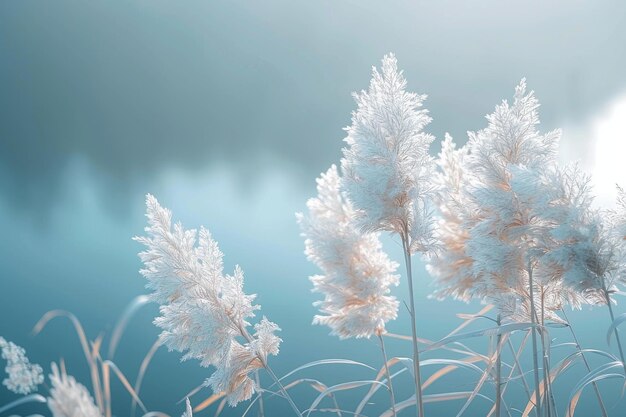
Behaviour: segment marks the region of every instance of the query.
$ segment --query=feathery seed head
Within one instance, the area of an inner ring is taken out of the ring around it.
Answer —
[[[487,119],[489,125],[479,132],[471,133],[467,145],[457,151],[449,136],[444,140],[438,162],[441,172],[436,179],[441,187],[435,198],[440,214],[440,225],[437,235],[441,248],[430,260],[428,267],[441,286],[436,295],[440,297],[449,295],[465,300],[480,298],[500,306],[502,314],[513,320],[528,318],[529,300],[528,262],[532,261],[535,292],[543,297],[545,313],[556,320],[556,312],[565,303],[577,306],[596,297],[599,286],[590,281],[594,270],[607,262],[606,249],[601,249],[601,229],[590,208],[591,196],[587,178],[575,167],[559,168],[556,155],[560,134],[558,130],[541,135],[538,131],[538,103],[532,92],[526,94],[526,83],[523,79],[516,89],[512,106],[504,100]]]
[[[37,390],[37,386],[42,383],[44,379],[43,375],[43,371],[40,365],[30,363],[23,348],[13,343],[6,340],[0,336],[0,349],[2,352],[2,357],[6,362],[5,371],[8,377],[3,380],[3,384],[11,391],[17,394],[23,394],[25,395]]]
[[[311,277],[315,291],[324,294],[324,300],[316,303],[320,308],[322,314],[315,316],[314,323],[328,325],[334,334],[342,338],[359,337],[368,337],[385,332],[385,324],[397,316],[398,302],[394,297],[389,295],[390,287],[398,284],[398,277],[395,273],[398,265],[390,260],[384,252],[377,233],[362,231],[357,222],[356,213],[351,203],[341,193],[340,186],[341,182],[337,169],[334,165],[317,180],[318,196],[309,200],[307,204],[308,214],[296,214],[305,240],[305,253],[310,261],[316,264],[324,274]]]
[[[342,186],[355,207],[357,223],[363,229],[369,231],[383,230],[403,234],[408,230],[411,234],[411,251],[427,251],[432,243],[432,215],[428,206],[434,186],[430,179],[435,169],[432,158],[428,152],[434,137],[421,131],[431,120],[426,109],[421,109],[426,96],[407,92],[403,72],[398,71],[396,58],[391,53],[382,59],[382,73],[373,67],[369,90],[353,94],[358,107],[352,116],[352,125],[346,129],[348,134],[345,141],[349,147],[343,149],[342,170]]]
[[[268,355],[277,355],[281,339],[273,334],[280,328],[264,318],[256,327],[257,331],[253,337],[248,332],[249,320],[260,307],[253,304],[255,295],[246,295],[243,290],[244,273],[238,265],[232,276],[223,273],[223,254],[207,229],[202,227],[198,233],[194,230],[185,230],[179,222],[172,228],[170,211],[160,206],[155,197],[148,195],[146,199],[148,226],[145,230],[148,236],[134,238],[148,248],[139,254],[145,266],[140,272],[148,281],[147,288],[153,291],[149,296],[160,305],[160,316],[155,319],[155,324],[162,329],[161,337],[170,350],[176,350],[184,353],[182,360],[194,358],[200,360],[202,366],[214,366],[218,369],[208,381],[215,390],[226,392],[230,405],[250,398],[256,385],[247,374],[250,370],[263,366],[261,360],[265,361]],[[246,367],[232,361],[239,361],[244,353],[249,356]]]

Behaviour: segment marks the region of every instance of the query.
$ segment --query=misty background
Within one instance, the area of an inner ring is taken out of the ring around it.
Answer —
[[[281,326],[284,342],[272,365],[280,375],[308,361],[325,358],[350,358],[380,367],[380,355],[375,341],[340,341],[324,327],[310,325],[319,295],[311,293],[308,276],[318,272],[306,259],[293,213],[304,210],[306,199],[315,195],[315,177],[340,160],[343,134],[355,106],[350,93],[367,88],[372,67],[387,53],[394,52],[413,92],[429,94],[426,104],[434,120],[426,130],[438,137],[431,151],[435,155],[446,131],[463,144],[469,131],[485,127],[485,117],[502,99],[511,98],[515,86],[523,76],[539,98],[543,131],[563,126],[563,159],[578,159],[597,179],[600,204],[612,204],[615,182],[626,183],[623,161],[626,126],[626,3],[619,1],[350,1],[106,1],[0,1],[0,231],[0,335],[25,347],[32,361],[41,363],[48,373],[50,362],[64,359],[69,373],[90,388],[85,360],[69,322],[55,321],[33,338],[31,328],[46,311],[59,308],[78,315],[91,339],[110,331],[127,304],[145,291],[137,253],[142,248],[130,239],[144,231],[144,194],[153,193],[187,228],[206,226],[222,246],[227,272],[239,263],[246,273],[245,291],[257,294],[263,313]],[[175,403],[211,373],[192,361],[179,364],[179,353],[158,351],[141,393],[148,408],[180,416],[185,406]],[[438,340],[461,322],[454,314],[478,312],[480,305],[429,300],[430,280],[418,260],[417,310],[420,335]],[[114,360],[131,381],[158,333],[151,321],[158,309],[150,304],[133,317]],[[570,314],[584,345],[606,349],[607,313],[601,309]],[[374,377],[365,370],[327,367],[310,373],[327,383]],[[130,399],[115,380],[113,406],[116,416],[128,415]],[[271,415],[288,414],[287,404],[273,398],[266,403]],[[395,333],[410,334],[405,311],[389,328]],[[408,356],[410,347],[405,341],[390,341],[390,354]],[[585,394],[578,412],[596,412],[594,398]],[[455,402],[426,408],[454,414],[463,403]],[[607,381],[608,404],[616,407],[619,388]],[[386,239],[386,247],[395,259],[401,259],[397,241]],[[408,397],[412,389],[408,383],[396,385],[399,399]],[[434,392],[464,384],[458,380],[434,386]],[[0,405],[15,397],[0,388]],[[211,393],[206,389],[191,400],[195,405]],[[383,394],[372,408],[379,411],[388,398]],[[402,300],[406,291],[404,281],[394,293]],[[299,389],[303,399],[315,397],[313,390]],[[245,406],[222,415],[238,417]],[[554,392],[565,402],[570,391]],[[477,400],[476,411],[488,405]],[[486,353],[487,341],[477,342]]]

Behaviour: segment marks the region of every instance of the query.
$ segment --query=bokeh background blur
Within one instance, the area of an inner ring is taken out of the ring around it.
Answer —
[[[276,1],[53,1],[4,0],[0,2],[0,314],[0,335],[25,347],[31,359],[49,369],[49,363],[64,358],[68,371],[89,387],[87,368],[77,339],[68,322],[54,321],[35,338],[29,332],[47,310],[62,308],[78,315],[91,339],[110,331],[127,304],[144,291],[137,252],[142,248],[130,238],[143,232],[144,195],[150,191],[188,227],[208,226],[222,247],[228,271],[239,263],[246,273],[246,292],[256,293],[264,313],[283,328],[281,355],[272,361],[279,375],[313,359],[350,358],[380,367],[379,347],[372,341],[339,341],[323,327],[311,325],[316,298],[307,277],[318,271],[306,261],[294,215],[315,192],[315,178],[340,158],[344,131],[354,107],[350,92],[367,88],[371,69],[387,52],[395,52],[411,91],[429,94],[426,105],[434,120],[427,130],[438,137],[431,151],[435,155],[446,131],[464,144],[467,131],[485,127],[485,117],[525,76],[541,102],[542,130],[563,127],[562,159],[579,160],[597,182],[598,204],[611,206],[616,181],[626,185],[624,162],[626,125],[626,4],[622,1],[470,1]],[[195,362],[179,363],[179,354],[161,349],[147,374],[141,397],[149,408],[180,416],[184,407],[176,402],[210,374]],[[421,336],[437,340],[461,322],[454,314],[479,311],[481,305],[428,299],[431,282],[418,260],[417,309]],[[133,317],[114,360],[133,382],[141,361],[158,334],[151,321],[158,310],[150,304]],[[607,311],[586,309],[570,315],[584,345],[606,349]],[[373,377],[370,371],[337,366],[304,373],[328,383]],[[431,392],[468,389],[476,376],[461,372],[433,387]],[[119,383],[113,382],[113,413],[128,416],[130,400]],[[455,415],[462,402],[428,405],[431,415]],[[606,382],[607,403],[619,416],[618,383]],[[287,404],[275,399],[266,402],[269,416],[289,415]],[[585,393],[578,411],[586,417],[598,411],[593,397]],[[403,310],[389,330],[409,335],[408,315]],[[389,341],[391,355],[411,355],[407,341]],[[300,387],[295,391],[304,409],[316,393]],[[396,386],[400,399],[410,396],[410,379],[400,379]],[[488,403],[478,398],[469,415],[483,415]],[[571,384],[554,391],[560,403],[567,400]],[[387,238],[385,247],[400,261],[397,242]],[[368,410],[381,411],[388,398],[381,394]],[[355,395],[337,397],[353,410]],[[0,388],[0,405],[15,397]],[[479,339],[474,346],[487,353],[488,341]],[[191,399],[196,404],[210,394],[206,389]],[[394,294],[406,300],[405,280]],[[558,342],[569,341],[566,333],[555,332]],[[240,416],[245,406],[222,415]],[[522,395],[514,405],[526,405]],[[572,378],[584,373],[573,369]]]

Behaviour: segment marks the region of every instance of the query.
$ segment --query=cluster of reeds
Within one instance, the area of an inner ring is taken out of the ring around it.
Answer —
[[[294,376],[312,367],[329,364],[375,368],[351,360],[325,359],[303,365],[279,378],[272,369],[268,360],[279,353],[278,325],[264,317],[253,326],[250,322],[259,308],[243,290],[243,271],[237,266],[232,276],[223,272],[222,253],[207,229],[187,230],[179,223],[172,225],[172,214],[148,194],[146,237],[135,238],[147,248],[140,253],[150,294],[134,303],[113,333],[107,360],[100,355],[101,337],[89,343],[77,319],[67,312],[50,311],[35,328],[38,332],[53,317],[64,316],[73,321],[91,371],[92,393],[66,373],[63,366],[52,365],[50,397],[32,394],[23,401],[46,401],[54,417],[91,416],[111,417],[110,371],[117,375],[146,416],[163,414],[148,411],[138,396],[147,364],[160,344],[183,353],[183,359],[195,359],[216,371],[187,396],[187,417],[217,403],[217,416],[226,406],[250,400],[243,417],[255,406],[263,416],[263,398],[278,397],[288,402],[294,415],[302,417],[319,411],[363,416],[370,400],[381,387],[389,392],[389,408],[382,416],[410,415],[428,416],[427,402],[462,401],[457,416],[464,414],[477,397],[492,403],[488,416],[534,415],[541,417],[573,416],[583,390],[592,386],[602,417],[610,415],[598,383],[608,379],[626,380],[625,358],[618,328],[626,316],[614,313],[614,297],[626,280],[626,197],[620,188],[617,209],[610,211],[594,208],[590,178],[575,165],[561,166],[557,157],[560,131],[539,133],[538,101],[523,79],[516,88],[512,104],[504,100],[487,119],[487,128],[470,134],[467,143],[459,149],[447,134],[437,159],[429,154],[434,137],[424,131],[431,119],[422,105],[427,96],[410,93],[393,54],[383,58],[381,71],[374,68],[369,90],[354,94],[357,106],[348,129],[339,169],[335,164],[317,180],[318,196],[307,201],[307,212],[297,214],[308,259],[320,268],[322,274],[311,277],[314,291],[323,295],[314,323],[328,326],[340,339],[377,337],[383,362],[372,380],[347,381],[330,387],[318,380]],[[414,276],[412,264],[415,255],[422,257],[437,287],[434,297],[481,301],[487,306],[476,315],[460,315],[464,323],[437,342],[417,336],[421,321],[416,312],[415,285],[426,282]],[[154,323],[163,331],[146,357],[133,387],[111,360],[129,314],[148,300],[158,303],[161,311]],[[566,315],[566,309],[597,304],[607,309],[608,343],[614,337],[618,355],[582,347]],[[0,338],[0,346],[7,363],[7,388],[28,395],[43,381],[42,368],[29,363],[21,349]],[[425,391],[437,380],[461,368],[478,374],[471,390],[439,393]],[[380,241],[380,233],[388,233],[402,244],[408,294],[394,295],[392,291],[402,278]],[[557,401],[553,387],[563,373],[578,362],[587,370],[566,401]],[[387,333],[386,325],[400,314],[400,299],[404,302],[410,321],[410,336]],[[354,411],[338,405],[335,392],[364,388],[368,389]],[[384,339],[391,337],[411,341],[410,357],[388,357]],[[306,383],[320,393],[305,409],[289,394],[292,387]],[[415,394],[398,400],[392,381],[404,372],[410,374]],[[467,346],[465,340],[482,337],[490,339],[490,353],[483,354]],[[211,387],[213,394],[192,409],[190,399],[205,386]],[[524,404],[507,402],[507,393],[522,386],[527,398]],[[530,338],[532,378],[522,368],[521,359]],[[554,345],[551,332],[560,327],[568,330],[570,341]],[[462,332],[471,322],[490,320],[488,328]],[[460,358],[423,358],[433,352],[460,355]],[[260,371],[268,373],[273,385],[260,387]],[[589,355],[605,358],[606,362],[594,368]],[[424,380],[424,367],[440,368]],[[556,349],[569,350],[557,363]],[[0,414],[20,403],[0,407]],[[493,395],[483,393],[492,385]]]

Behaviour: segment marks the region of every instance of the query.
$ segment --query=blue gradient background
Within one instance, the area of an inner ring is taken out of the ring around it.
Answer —
[[[63,357],[69,372],[89,387],[88,372],[79,344],[68,322],[56,320],[35,338],[29,332],[47,310],[61,308],[77,314],[91,339],[109,331],[132,298],[144,292],[137,252],[141,249],[130,237],[143,233],[144,193],[153,193],[188,227],[208,226],[222,247],[228,271],[237,263],[246,271],[246,292],[256,293],[264,313],[283,328],[281,354],[271,362],[279,375],[308,361],[326,358],[349,358],[381,367],[378,345],[372,341],[338,341],[326,328],[310,324],[315,311],[308,276],[317,272],[306,260],[294,215],[315,192],[315,177],[340,158],[343,134],[354,105],[349,93],[367,87],[371,69],[386,52],[395,52],[413,91],[430,94],[426,104],[434,119],[428,130],[440,140],[447,131],[464,143],[465,131],[483,128],[484,117],[525,75],[541,101],[542,129],[582,125],[600,108],[626,90],[626,3],[618,1],[438,1],[315,1],[54,1],[0,1],[0,231],[0,335],[25,347],[32,360],[45,366]],[[141,392],[148,408],[180,416],[184,405],[175,403],[210,374],[193,362],[179,363],[179,354],[158,351]],[[433,287],[418,260],[418,330],[424,338],[439,339],[461,322],[454,314],[479,311],[480,305],[427,299]],[[151,322],[158,309],[151,304],[134,316],[114,360],[132,381],[157,332]],[[606,349],[607,313],[602,308],[569,314],[584,346]],[[374,376],[364,369],[328,366],[303,373],[329,384]],[[429,387],[428,393],[470,389],[476,376],[463,370]],[[618,403],[619,382],[601,384],[613,416],[623,416],[626,402]],[[564,141],[581,158],[592,149],[592,141],[565,129]],[[130,400],[116,380],[113,384],[113,406],[116,416],[128,415]],[[583,370],[577,366],[554,391],[561,405]],[[455,416],[462,401],[427,406],[428,416]],[[594,397],[584,394],[577,416],[599,415]],[[411,378],[403,374],[395,384],[399,400],[411,395]],[[293,392],[302,409],[316,396],[313,390],[301,386]],[[382,389],[364,413],[376,416],[388,402]],[[284,401],[267,400],[268,417],[290,413]],[[410,334],[407,314],[401,310],[401,317],[388,328],[394,333]],[[410,356],[409,342],[391,340],[390,355]],[[490,404],[478,398],[467,415],[484,415]],[[357,394],[343,393],[337,399],[348,409],[354,409]],[[401,260],[398,242],[386,237],[386,247],[395,259]],[[513,407],[526,405],[518,387],[508,399]],[[489,341],[480,338],[469,344],[486,354]],[[554,330],[556,342],[570,341],[566,331]],[[0,405],[16,397],[0,388]],[[224,411],[224,416],[239,416],[246,406]],[[406,292],[404,279],[395,293],[401,300]],[[210,394],[206,389],[192,399],[195,404]],[[215,407],[199,415],[213,415]],[[487,321],[471,328],[488,327]]]

